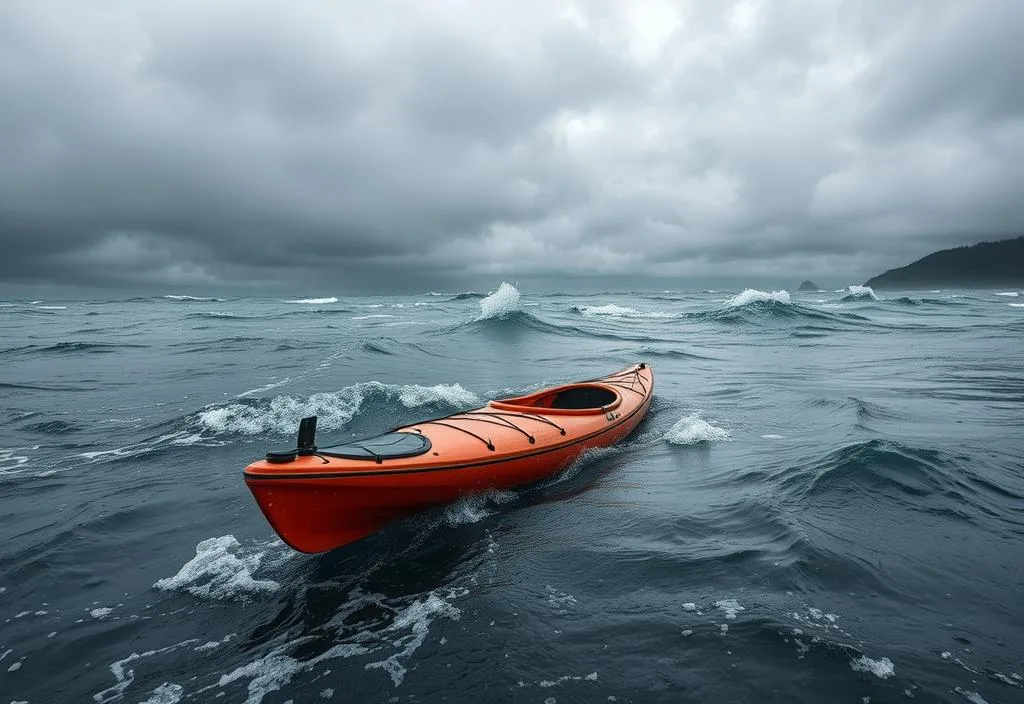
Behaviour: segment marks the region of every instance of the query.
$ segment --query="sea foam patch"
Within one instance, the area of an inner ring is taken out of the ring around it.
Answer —
[[[713,425],[702,418],[699,410],[680,419],[664,434],[663,439],[671,444],[682,445],[691,445],[726,440],[730,437],[729,431]]]
[[[244,598],[255,595],[263,595],[277,591],[280,585],[272,580],[256,579],[253,574],[260,566],[264,558],[263,551],[244,549],[232,534],[201,541],[196,547],[196,556],[184,565],[175,576],[158,580],[153,586],[158,589],[168,591],[185,591],[195,596],[217,599]]]
[[[889,658],[885,657],[875,660],[863,655],[851,661],[851,669],[858,672],[862,672],[872,674],[881,679],[887,679],[894,676],[895,672],[894,666],[892,662]]]

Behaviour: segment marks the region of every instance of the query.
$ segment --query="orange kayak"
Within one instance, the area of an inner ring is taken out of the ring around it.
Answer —
[[[282,540],[297,550],[310,553],[327,551],[363,538],[398,518],[475,493],[526,485],[552,475],[568,466],[586,449],[611,445],[625,438],[644,418],[653,399],[653,371],[647,364],[639,364],[600,379],[548,388],[523,396],[491,401],[481,408],[405,426],[372,438],[324,448],[315,446],[315,416],[302,420],[296,450],[273,452],[244,468],[244,479],[264,515]]]

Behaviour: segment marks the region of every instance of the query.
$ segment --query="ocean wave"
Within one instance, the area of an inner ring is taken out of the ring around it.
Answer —
[[[149,345],[129,343],[112,343],[68,341],[45,346],[35,345],[28,345],[0,350],[0,356],[37,354],[46,355],[58,355],[78,353],[95,354],[101,354],[116,353],[121,350],[128,349],[147,349]]]
[[[478,321],[497,319],[504,319],[516,313],[522,313],[520,292],[516,287],[506,282],[502,282],[498,289],[480,301],[480,313],[476,319]]]
[[[225,299],[214,297],[201,297],[186,295],[164,295],[161,299],[178,302],[224,302]],[[147,301],[151,299],[143,299]]]
[[[1011,291],[1007,292],[996,292],[993,294],[997,296],[1012,297],[1018,297],[1020,294],[1016,291]]]
[[[586,316],[602,316],[624,318],[653,319],[670,319],[678,317],[677,314],[665,312],[644,312],[628,307],[624,307],[613,304],[605,304],[607,305],[589,306],[571,306],[570,312],[576,313]]]
[[[701,418],[701,411],[697,411],[680,419],[664,434],[663,439],[671,444],[680,445],[692,445],[730,439],[730,432],[714,425]]]
[[[448,299],[451,302],[470,300],[477,300],[486,298],[486,294],[471,291],[469,292],[463,292],[455,295]]]
[[[784,290],[776,290],[771,292],[767,292],[748,288],[728,301],[726,306],[734,308],[746,306],[759,303],[790,304],[791,300],[790,294]]]
[[[856,285],[850,285],[847,290],[847,294],[840,299],[841,302],[849,302],[869,300],[878,301],[879,299],[871,287]]]
[[[320,305],[337,303],[339,299],[336,297],[324,297],[320,298],[307,298],[287,300],[282,300],[281,303],[296,304]]]
[[[361,383],[333,392],[316,393],[308,397],[279,396],[269,400],[246,400],[208,407],[194,415],[189,424],[199,432],[211,432],[216,435],[233,434],[250,435],[271,434],[293,434],[303,416],[318,415],[318,427],[324,430],[336,430],[348,424],[370,400],[390,401],[395,400],[408,409],[426,406],[439,406],[453,408],[468,408],[482,403],[478,397],[458,384],[440,384],[432,386],[383,384],[375,381]]]

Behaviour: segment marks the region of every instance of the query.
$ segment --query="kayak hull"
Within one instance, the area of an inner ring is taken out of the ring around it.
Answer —
[[[646,365],[639,365],[604,379],[586,383],[588,389],[602,387],[617,395],[615,401],[594,409],[545,408],[533,404],[546,402],[572,385],[543,390],[528,397],[495,402],[476,410],[405,427],[407,431],[429,436],[432,451],[418,457],[372,461],[305,455],[283,465],[263,461],[251,463],[244,472],[245,481],[268,522],[285,542],[298,551],[313,553],[327,551],[361,539],[398,519],[473,494],[528,485],[562,471],[588,449],[613,445],[629,435],[644,418],[653,398],[653,371]]]

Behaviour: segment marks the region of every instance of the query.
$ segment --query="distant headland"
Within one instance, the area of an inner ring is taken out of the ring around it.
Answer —
[[[815,284],[809,280],[804,280],[800,285],[798,289],[800,291],[818,291],[819,287]]]
[[[904,267],[892,269],[870,279],[864,284],[873,288],[888,289],[916,289],[943,286],[981,287],[992,286],[1007,286],[1024,287],[1024,236],[995,242],[986,242],[935,252]]]

